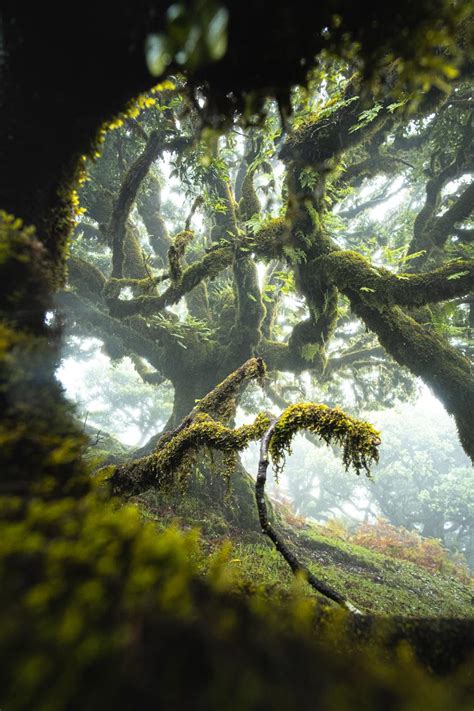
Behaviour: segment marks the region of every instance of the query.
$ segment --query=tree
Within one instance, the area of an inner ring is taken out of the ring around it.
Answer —
[[[84,441],[53,375],[58,359],[58,334],[51,293],[62,283],[66,245],[74,211],[74,191],[82,154],[91,154],[99,126],[151,83],[142,52],[146,35],[166,27],[166,7],[157,2],[117,3],[117,7],[81,7],[71,23],[69,8],[56,8],[54,20],[41,6],[7,1],[2,8],[2,161],[7,180],[2,181],[0,204],[7,212],[0,219],[1,319],[0,357],[1,385],[2,568],[5,572],[2,588],[2,696],[7,706],[54,708],[96,706],[111,702],[120,707],[189,701],[182,680],[185,676],[195,692],[196,705],[224,707],[233,701],[243,709],[267,702],[271,693],[277,704],[290,706],[327,696],[341,679],[349,679],[345,694],[349,704],[355,685],[372,678],[372,659],[361,666],[358,652],[341,665],[341,660],[293,642],[292,634],[272,635],[265,622],[257,628],[244,603],[234,606],[193,579],[189,587],[199,604],[191,620],[184,614],[170,624],[169,591],[187,584],[187,569],[173,535],[157,541],[128,508],[114,510],[95,494],[81,458]],[[401,76],[439,77],[439,43],[452,42],[462,3],[424,2],[370,3],[369,16],[347,2],[322,4],[314,24],[290,5],[283,16],[271,13],[271,31],[264,31],[268,12],[258,3],[250,11],[240,3],[226,3],[234,27],[244,27],[249,43],[231,33],[224,66],[202,63],[188,68],[196,94],[204,83],[207,96],[207,119],[220,123],[222,105],[230,117],[235,96],[242,107],[247,96],[286,93],[323,46],[341,54],[353,40],[361,46],[361,57],[377,78],[387,50],[400,60]],[[390,688],[397,699],[413,692],[413,702],[435,696],[439,709],[453,696],[433,691],[428,680],[409,674],[409,692],[402,691],[403,670],[389,681],[368,681],[367,708],[376,708],[381,694]],[[270,79],[286,38],[292,52],[276,82]],[[213,668],[217,658],[222,685],[209,687],[204,669]],[[255,636],[261,642],[255,657],[268,652],[255,666],[248,640]],[[323,687],[312,672],[317,667],[332,671]],[[232,610],[236,610],[237,628],[225,636]],[[150,579],[154,592],[164,591],[163,597],[150,596]],[[245,679],[236,692],[235,680]]]
[[[468,343],[472,306],[469,295],[474,281],[470,227],[473,186],[470,178],[473,164],[472,119],[469,76],[462,76],[450,95],[436,88],[416,98],[387,96],[383,101],[364,96],[349,64],[330,62],[316,73],[310,89],[293,93],[294,116],[290,124],[282,127],[276,106],[269,105],[264,126],[241,131],[236,125],[229,135],[198,140],[199,115],[187,104],[177,79],[174,85],[149,96],[149,109],[107,136],[103,156],[92,166],[91,177],[79,195],[85,209],[69,263],[70,290],[61,296],[73,334],[98,336],[114,359],[131,356],[144,380],[170,381],[174,390],[173,412],[165,430],[173,429],[216,384],[256,352],[263,357],[275,382],[266,392],[281,406],[284,402],[278,373],[308,374],[329,392],[349,374],[360,400],[392,400],[397,388],[409,387],[407,376],[394,367],[393,359],[426,382],[454,415],[463,447],[472,456],[472,434],[469,422],[473,385]],[[409,197],[402,215],[397,204],[379,225],[369,210],[387,204],[402,187]],[[152,452],[155,439],[141,453]]]

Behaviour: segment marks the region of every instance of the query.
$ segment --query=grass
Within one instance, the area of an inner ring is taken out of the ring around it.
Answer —
[[[425,618],[429,617],[474,619],[474,581],[461,581],[445,573],[432,572],[414,563],[392,557],[343,540],[333,535],[323,535],[320,527],[307,524],[297,527],[282,519],[278,524],[301,561],[320,579],[342,593],[362,612],[379,617]],[[184,529],[198,527],[202,536],[198,563],[203,575],[208,574],[211,556],[222,555],[221,548],[225,546],[227,562],[226,571],[234,589],[248,593],[263,593],[276,596],[286,596],[294,590],[295,580],[286,563],[270,542],[257,530],[243,530],[230,526],[216,510],[203,513],[198,503],[188,497],[177,507],[168,501],[164,507],[154,491],[140,496],[138,502],[145,516],[156,521],[158,528],[163,529],[173,523]],[[304,584],[304,595],[322,600],[308,585]]]

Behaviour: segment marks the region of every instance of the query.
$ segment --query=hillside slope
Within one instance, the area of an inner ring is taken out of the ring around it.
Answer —
[[[307,522],[294,525],[284,508],[273,502],[278,527],[302,562],[320,579],[345,595],[363,613],[382,617],[474,619],[474,581],[458,579],[447,573],[432,572],[414,563],[379,553],[343,540],[320,527]],[[135,500],[147,518],[155,521],[160,530],[173,523],[184,529],[196,528],[200,531],[202,556],[201,565],[204,574],[207,569],[209,557],[218,553],[222,546],[226,547],[228,561],[227,568],[235,587],[249,592],[266,590],[273,595],[285,595],[295,587],[295,579],[286,563],[270,542],[258,529],[257,524],[244,528],[229,524],[218,507],[203,506],[201,502],[192,496],[182,495],[164,497],[150,489]],[[308,585],[302,583],[305,595],[326,601]]]

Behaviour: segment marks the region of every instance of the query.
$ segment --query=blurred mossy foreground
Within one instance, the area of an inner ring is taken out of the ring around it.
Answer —
[[[139,507],[108,503],[95,488],[80,499],[66,497],[45,503],[37,498],[25,506],[17,497],[2,498],[1,593],[2,700],[6,708],[60,709],[67,708],[141,708],[153,703],[166,708],[295,708],[295,704],[314,703],[316,708],[380,708],[382,698],[391,708],[426,709],[468,708],[472,673],[468,655],[472,644],[472,622],[468,618],[473,589],[438,576],[433,576],[410,564],[403,564],[355,547],[341,546],[310,531],[293,539],[321,567],[334,584],[350,586],[358,606],[384,614],[414,615],[412,619],[349,618],[344,611],[318,603],[302,581],[293,582],[276,554],[253,534],[241,535],[222,547],[222,536],[210,531],[200,544],[194,531],[182,532],[173,526],[145,523]],[[416,619],[434,607],[435,599],[441,619]]]

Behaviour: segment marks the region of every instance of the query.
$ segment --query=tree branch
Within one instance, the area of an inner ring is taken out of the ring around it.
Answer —
[[[138,190],[152,163],[158,157],[161,141],[161,135],[155,131],[150,134],[144,151],[128,170],[125,176],[117,199],[114,205],[110,221],[107,227],[107,235],[113,251],[112,260],[112,276],[116,278],[122,278],[124,257],[123,246],[125,238],[126,223]]]
[[[399,364],[404,366],[430,386],[435,394],[444,404],[448,412],[455,417],[461,443],[468,455],[474,462],[474,433],[472,427],[472,404],[474,400],[474,382],[471,363],[454,348],[435,334],[428,331],[414,320],[402,312],[398,306],[382,309],[378,309],[365,303],[356,292],[347,289],[343,291],[349,297],[353,310],[378,337],[382,346]]]
[[[310,402],[300,405],[289,406],[279,417],[271,422],[261,440],[260,455],[255,490],[257,506],[262,532],[269,537],[288,564],[294,574],[302,574],[309,584],[317,591],[357,614],[361,614],[344,596],[318,579],[302,564],[288,547],[268,519],[265,495],[265,488],[270,452],[277,467],[284,450],[289,448],[293,436],[301,429],[309,429],[318,434],[327,444],[333,440],[344,446],[344,461],[347,467],[352,462],[358,473],[360,466],[366,466],[365,457],[378,460],[377,447],[380,443],[379,435],[371,426],[348,417],[341,410],[332,410],[323,405],[316,405]]]
[[[385,269],[373,267],[370,262],[356,251],[333,251],[319,260],[326,274],[340,290],[349,289],[357,293],[360,299],[376,308],[396,305],[412,307],[441,302],[468,294],[474,287],[474,260],[454,260],[432,271],[418,274],[395,274]]]

